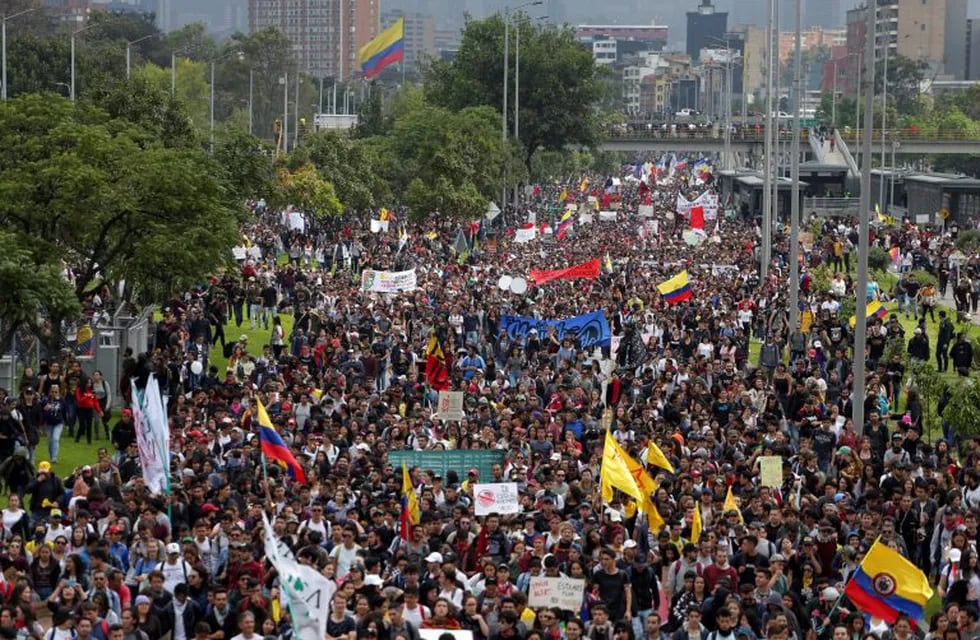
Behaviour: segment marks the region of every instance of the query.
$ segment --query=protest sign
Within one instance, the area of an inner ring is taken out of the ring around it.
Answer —
[[[465,416],[463,409],[463,392],[453,391],[440,391],[437,409],[435,416],[442,420],[462,420]]]
[[[779,456],[763,456],[759,458],[760,462],[760,485],[779,489],[782,485],[782,458]]]
[[[494,483],[490,484],[478,484],[474,485],[475,515],[484,516],[492,513],[503,514],[515,514],[520,512],[519,493],[516,483]]]
[[[504,464],[505,451],[499,450],[474,450],[440,450],[426,451],[404,450],[389,451],[387,459],[388,464],[396,468],[400,467],[403,461],[410,467],[418,466],[425,470],[431,470],[444,476],[451,468],[462,477],[469,468],[476,468],[481,478],[492,478],[492,468],[494,464]]]
[[[382,231],[387,232],[388,230],[388,220],[370,220],[370,227],[371,233],[378,233]]]
[[[612,210],[607,211],[599,211],[599,222],[612,222],[616,221],[617,217],[617,212]]]
[[[528,604],[531,608],[546,607],[556,607],[567,611],[578,612],[581,608],[583,600],[585,581],[581,579],[550,577],[532,577],[530,583]]]
[[[653,205],[639,205],[638,210],[638,215],[641,217],[654,217],[654,209]]]

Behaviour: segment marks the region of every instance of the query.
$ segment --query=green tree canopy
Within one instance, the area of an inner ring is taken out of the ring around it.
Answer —
[[[520,84],[520,140],[526,165],[537,149],[561,149],[570,144],[593,145],[598,138],[599,120],[596,105],[602,94],[592,54],[579,43],[570,27],[540,26],[523,13],[512,17],[510,26],[509,89],[508,121],[512,131],[516,32],[520,29],[520,77],[525,80]],[[469,107],[486,106],[500,113],[503,99],[504,22],[502,16],[498,15],[480,20],[468,20],[463,30],[459,51],[452,61],[434,60],[425,74],[426,95],[432,104],[456,111]]]
[[[60,267],[63,260],[77,271],[73,290],[78,301],[104,284],[126,280],[129,297],[142,302],[159,301],[198,282],[230,259],[230,249],[237,240],[235,201],[223,182],[221,170],[199,146],[173,148],[148,139],[144,131],[128,119],[113,116],[93,105],[76,105],[51,94],[22,96],[0,105],[0,218],[6,231],[27,252],[39,271]],[[68,309],[50,309],[55,324]]]

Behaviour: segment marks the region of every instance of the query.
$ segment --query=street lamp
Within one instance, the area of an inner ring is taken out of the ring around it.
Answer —
[[[509,62],[509,24],[511,11],[511,7],[507,6],[504,10],[504,29],[503,90],[502,125],[502,142],[505,146],[508,136],[507,119],[508,106]],[[505,203],[507,199],[506,171],[502,171],[502,179],[501,206]],[[516,12],[531,6],[537,6],[543,4],[543,0],[535,0],[530,2],[526,2],[512,9]]]
[[[234,55],[238,56],[241,61],[244,57],[243,51],[235,50],[211,59],[210,64],[210,85],[209,106],[210,128],[210,140],[209,145],[210,153],[213,153],[214,147],[215,114],[214,116],[215,104],[215,70],[216,62]]]
[[[93,23],[72,32],[70,40],[70,54],[71,60],[70,67],[70,98],[73,103],[76,99],[76,38],[79,34],[95,27],[100,26],[101,23]]]
[[[126,46],[126,76],[127,80],[130,79],[131,73],[131,47],[133,45],[154,37],[158,34],[149,34],[147,35],[132,41],[127,41]]]
[[[515,26],[515,79],[514,102],[514,137],[516,141],[520,142],[519,121],[519,111],[520,97],[519,93],[520,87],[520,23],[519,20]],[[514,201],[514,208],[518,208],[519,190],[515,184]],[[548,16],[542,16],[535,19],[539,21],[546,19]],[[534,2],[535,6],[543,2]]]
[[[2,88],[0,88],[1,100],[6,101],[8,97],[7,74],[7,30],[6,32],[7,21],[36,10],[38,7],[32,7],[7,16],[6,14],[2,18],[2,80]]]

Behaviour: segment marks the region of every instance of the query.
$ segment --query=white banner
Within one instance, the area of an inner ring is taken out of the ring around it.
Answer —
[[[593,213],[590,212],[586,213],[580,213],[578,220],[580,224],[592,224],[594,220],[594,216]]]
[[[133,413],[142,473],[145,483],[150,492],[156,494],[166,494],[169,490],[169,431],[163,399],[160,394],[159,384],[155,376],[151,374],[147,382],[146,388],[141,391],[137,389],[135,378],[132,382]]]
[[[290,211],[285,213],[284,214],[284,221],[286,225],[290,230],[305,233],[305,220],[300,212]]]
[[[616,221],[617,217],[617,211],[599,211],[599,220],[602,222],[612,221]]]
[[[710,192],[705,192],[695,200],[694,204],[702,206],[705,220],[712,220],[716,219],[718,215],[719,203],[718,195]]]
[[[532,608],[545,607],[555,607],[568,611],[577,612],[581,609],[584,595],[585,580],[562,577],[531,577],[528,601],[528,606]]]
[[[515,514],[520,512],[519,492],[516,483],[494,483],[490,484],[474,484],[475,510],[475,516],[485,516],[492,513],[501,514]]]
[[[521,228],[516,230],[514,238],[514,241],[519,244],[523,244],[532,241],[536,236],[537,228],[533,226],[529,228]]]
[[[685,216],[689,215],[692,204],[691,202],[687,200],[684,196],[678,193],[677,198],[676,209],[678,213]]]
[[[377,271],[366,269],[362,272],[361,285],[362,290],[368,292],[391,293],[414,290],[417,286],[417,281],[415,269],[405,271],[396,272],[392,271]]]
[[[286,544],[276,538],[267,516],[263,511],[264,539],[266,556],[278,573],[281,590],[290,609],[295,636],[299,638],[325,638],[330,596],[332,592],[330,581],[311,566],[300,564]]]
[[[371,219],[370,224],[370,229],[371,233],[388,232],[388,221],[376,220]]]
[[[654,217],[654,209],[653,205],[639,205],[638,210],[638,215],[641,217]]]
[[[442,420],[461,420],[466,417],[463,408],[463,392],[459,391],[440,391],[437,408],[435,416]]]

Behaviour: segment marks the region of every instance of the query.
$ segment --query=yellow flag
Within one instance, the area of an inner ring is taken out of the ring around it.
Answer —
[[[619,490],[641,503],[644,499],[643,494],[625,461],[620,454],[621,448],[612,436],[611,432],[607,430],[603,452],[600,476],[600,482],[602,497],[605,502],[610,502],[614,494],[614,488]]]
[[[734,498],[731,485],[729,485],[727,491],[726,497],[723,505],[723,509],[726,513],[732,510],[737,511],[740,523],[744,524],[744,518]]]
[[[647,463],[664,469],[671,473],[675,472],[673,467],[665,455],[656,443],[651,438],[649,442],[646,459]]]
[[[617,450],[617,454],[625,463],[638,488],[643,495],[643,499],[637,501],[637,508],[642,512],[647,514],[649,526],[654,533],[658,532],[665,524],[650,496],[659,488],[657,484],[638,461],[628,454],[614,438],[610,438],[613,445]]]
[[[700,506],[697,502],[694,507],[694,511],[691,534],[691,542],[695,544],[699,542],[703,529],[703,525],[700,510]]]

